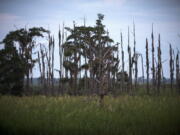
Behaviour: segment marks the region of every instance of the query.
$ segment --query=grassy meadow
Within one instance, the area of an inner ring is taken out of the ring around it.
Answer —
[[[27,134],[40,135],[86,135],[84,134],[93,135],[162,135],[180,135],[180,99],[178,96],[174,97],[170,96],[159,96],[155,97],[147,96],[121,96],[114,98],[110,96],[105,97],[103,106],[99,104],[99,98],[95,96],[93,97],[78,96],[48,97],[42,96],[22,97],[4,96],[0,96],[0,129],[1,135],[5,134],[14,135],[23,135]]]

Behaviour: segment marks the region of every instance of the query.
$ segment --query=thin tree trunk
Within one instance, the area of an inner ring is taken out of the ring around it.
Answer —
[[[174,74],[174,65],[173,54],[173,50],[171,46],[171,43],[169,46],[170,48],[170,52],[169,50],[170,55],[170,59],[169,63],[170,67],[170,72],[171,86],[171,91],[173,88]]]
[[[159,33],[158,44],[158,66],[157,64],[158,68],[158,72],[157,70],[158,74],[157,72],[157,79],[158,77],[157,82],[158,80],[157,84],[157,88],[158,92],[157,90],[158,94],[157,92],[158,96],[160,94],[161,80],[162,76],[161,78],[162,69],[161,56],[161,44],[160,39],[160,35]]]
[[[42,70],[41,63],[40,52],[38,52],[38,62],[40,75],[40,83],[42,86]]]
[[[128,47],[129,61],[129,82],[128,80],[129,86],[129,91],[132,92],[132,61],[131,52],[130,41],[129,28],[128,26]]]
[[[41,61],[42,65],[42,81],[44,89],[46,89],[46,85],[45,72],[45,54],[43,48],[42,47],[42,43],[40,46],[41,57],[43,57],[41,59],[42,63]]]
[[[144,66],[142,53],[141,55],[140,53],[141,61],[142,73],[143,83],[144,85]]]
[[[180,70],[179,61],[179,51],[177,51],[176,60],[176,85],[177,91],[180,95],[180,73],[179,68]]]
[[[155,88],[156,84],[156,80],[155,77],[156,79],[155,74],[155,60],[154,51],[155,53],[154,44],[154,38],[153,27],[153,23],[152,26],[152,32],[151,36],[152,42],[152,86],[154,90],[156,87]]]
[[[137,89],[137,85],[138,81],[137,83],[138,75],[138,57],[136,53],[136,40],[135,29],[135,25],[133,22],[133,29],[134,43],[134,54],[133,59],[134,57],[135,71],[135,89]]]
[[[122,89],[123,92],[124,90],[124,80],[125,82],[124,75],[124,65],[125,67],[124,60],[124,54],[123,45],[123,41],[122,32],[121,34],[121,48],[122,62],[122,78],[121,83],[122,87],[121,85]]]
[[[52,89],[54,89],[54,55],[55,41],[53,36],[52,43],[52,64],[51,71],[52,69],[51,74],[51,79],[52,83],[51,81],[52,85]]]
[[[150,94],[149,91],[149,53],[148,49],[149,51],[148,46],[148,40],[146,37],[146,69],[147,81],[146,86],[147,84],[147,94],[149,95]]]

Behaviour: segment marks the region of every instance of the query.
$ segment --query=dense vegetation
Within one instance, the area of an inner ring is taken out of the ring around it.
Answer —
[[[110,96],[105,97],[104,104],[102,107],[98,102],[99,98],[97,97],[86,97],[82,96],[74,97],[67,96],[61,97],[47,97],[43,96],[25,97],[10,97],[6,96],[0,98],[0,130],[2,134],[12,134],[16,135],[31,134],[38,135],[42,134],[46,135],[53,134],[70,135],[74,134],[78,135],[82,135],[87,134],[92,135],[133,135],[178,135],[180,132],[179,124],[180,126],[180,116],[179,118],[180,110],[180,101],[179,97],[156,97],[142,96],[144,97],[136,96],[122,96],[114,98]]]
[[[22,59],[21,60],[15,48],[13,47],[8,47],[5,49],[0,51],[0,68],[1,66],[0,73],[0,92],[3,94],[7,94],[20,95],[22,92],[23,88],[24,70],[24,63]]]

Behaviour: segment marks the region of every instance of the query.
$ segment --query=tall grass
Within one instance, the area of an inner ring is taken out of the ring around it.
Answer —
[[[10,134],[19,135],[23,134],[46,135],[52,135],[56,134],[63,135],[86,135],[84,134],[95,135],[138,135],[176,135],[180,134],[180,97],[168,97],[160,96],[156,97],[144,96],[133,96],[135,97],[127,96],[122,96],[115,98],[113,98],[110,96],[105,97],[104,102],[104,106],[99,105],[98,97],[87,97],[83,96],[75,97],[66,96],[62,97],[47,97],[43,96],[25,97],[20,97],[2,96],[0,99],[0,128],[1,134]]]

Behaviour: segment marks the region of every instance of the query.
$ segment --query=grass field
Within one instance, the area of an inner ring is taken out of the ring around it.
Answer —
[[[93,135],[162,135],[180,135],[180,97],[165,97],[133,96],[122,96],[114,98],[110,96],[105,97],[103,106],[99,105],[98,97],[83,97],[85,96],[73,97],[68,96],[60,97],[48,97],[42,96],[26,97],[22,97],[0,96],[0,127],[1,135],[6,134],[23,135],[27,134],[38,135],[86,135],[84,134]]]

